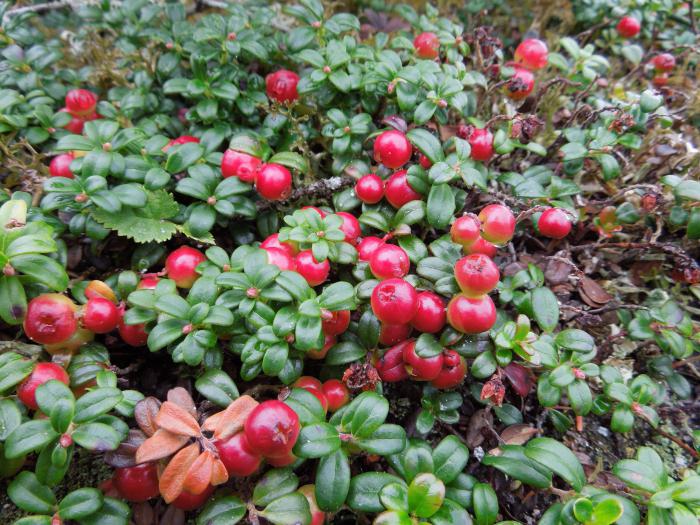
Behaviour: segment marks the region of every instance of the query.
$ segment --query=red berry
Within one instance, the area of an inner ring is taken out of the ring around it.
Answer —
[[[440,43],[437,35],[431,32],[423,32],[415,37],[413,44],[416,52],[416,56],[423,59],[433,59],[439,57],[439,49]]]
[[[443,365],[443,357],[442,353],[431,357],[422,357],[417,354],[415,349],[416,345],[415,340],[403,346],[403,360],[408,374],[412,379],[420,381],[429,381],[434,379],[439,375]]]
[[[311,359],[317,360],[321,360],[325,358],[331,347],[333,347],[337,342],[335,337],[330,335],[325,335],[324,340],[323,346],[319,349],[312,349],[308,351],[306,355]]]
[[[146,345],[148,337],[144,323],[129,325],[125,324],[122,316],[119,322],[118,327],[119,334],[122,340],[129,345],[134,347],[138,347]]]
[[[144,502],[148,500],[159,496],[159,483],[157,463],[144,463],[135,466],[119,468],[115,469],[115,473],[113,479],[114,486],[122,498],[132,502]]]
[[[368,236],[361,239],[357,246],[359,260],[364,261],[369,261],[372,255],[378,248],[384,244],[383,240],[377,237],[372,236]]]
[[[174,281],[179,288],[189,289],[199,277],[195,267],[206,260],[206,256],[198,250],[187,246],[182,246],[169,254],[165,262],[165,271],[170,279]]]
[[[426,156],[421,153],[419,156],[419,163],[421,167],[427,170],[428,169],[432,166],[432,162]]]
[[[471,147],[471,158],[478,161],[488,161],[493,154],[493,144],[494,138],[492,133],[487,129],[475,128],[468,140]]]
[[[446,320],[446,316],[445,305],[441,297],[434,293],[429,291],[425,291],[417,294],[417,309],[414,317],[411,322],[412,326],[417,330],[424,333],[437,333],[444,327]]]
[[[452,241],[465,247],[472,246],[480,237],[481,224],[477,216],[473,214],[465,214],[455,220],[450,229],[450,233]]]
[[[397,169],[403,166],[410,158],[412,154],[412,146],[404,133],[396,130],[391,130],[383,132],[376,137],[374,144],[374,159],[389,169]]]
[[[618,23],[616,27],[617,30],[620,35],[625,38],[633,38],[639,33],[641,29],[641,25],[639,21],[635,18],[631,16],[624,16]]]
[[[86,120],[76,117],[72,117],[68,124],[63,127],[71,133],[79,135],[82,134],[84,125]],[[59,111],[68,112],[68,108],[63,108]]]
[[[351,314],[349,310],[341,310],[332,312],[328,311],[322,312],[322,331],[327,335],[331,335],[335,336],[344,333],[347,329],[350,323]]]
[[[654,67],[657,72],[669,72],[673,70],[676,64],[676,60],[673,54],[667,53],[664,53],[657,55],[652,59],[652,63]]]
[[[261,456],[253,452],[248,442],[244,432],[239,432],[225,441],[216,441],[215,445],[218,451],[219,457],[226,468],[229,476],[238,477],[250,476],[257,471],[262,460]]]
[[[669,78],[667,73],[660,73],[655,75],[652,79],[652,83],[655,87],[660,88],[668,84]]]
[[[412,328],[412,326],[408,324],[400,324],[396,325],[392,324],[382,323],[381,326],[379,338],[379,343],[385,346],[389,346],[397,344],[407,339],[410,335]]]
[[[409,202],[416,200],[421,200],[422,196],[411,187],[407,179],[407,170],[401,170],[392,174],[387,181],[385,187],[385,196],[388,202],[395,208],[399,208]]]
[[[301,376],[294,382],[292,386],[303,389],[314,388],[320,390],[322,389],[322,384],[320,380],[312,376]]]
[[[292,186],[292,176],[288,169],[281,165],[272,163],[266,163],[261,166],[258,172],[255,186],[259,194],[264,198],[268,200],[284,200],[291,194]]]
[[[294,101],[298,99],[297,85],[299,81],[299,76],[294,72],[282,69],[270,74],[266,78],[266,93],[269,98],[280,103],[286,103]]]
[[[67,92],[65,99],[65,105],[69,113],[76,117],[85,117],[95,112],[97,101],[97,96],[93,93],[84,89],[74,89]]]
[[[496,287],[499,281],[500,275],[498,268],[491,258],[482,254],[472,254],[462,258],[455,264],[454,271],[456,280],[463,293],[469,297],[478,297],[488,293]]]
[[[269,264],[275,265],[283,271],[288,270],[295,271],[296,267],[295,258],[289,254],[286,250],[277,248],[264,248]]]
[[[480,236],[474,243],[468,246],[464,246],[464,250],[466,254],[480,253],[488,256],[492,258],[496,256],[497,250],[496,246],[489,242],[485,240]]]
[[[459,293],[449,303],[447,309],[447,319],[449,323],[455,330],[469,334],[476,334],[484,332],[490,329],[494,324],[496,320],[496,308],[490,296],[486,295],[476,298],[471,298]]]
[[[56,380],[68,385],[70,384],[69,376],[64,368],[54,363],[37,363],[30,375],[23,380],[17,388],[17,394],[18,398],[27,408],[35,410],[38,409],[35,396],[36,389],[43,384],[51,380]]]
[[[460,385],[463,381],[467,372],[467,365],[465,359],[455,351],[451,349],[446,349],[443,353],[443,366],[438,376],[431,381],[431,385],[437,388],[443,389],[454,388]]]
[[[279,241],[279,233],[274,233],[269,236],[260,244],[260,248],[266,249],[269,248],[276,248],[286,252],[290,257],[294,256],[298,253],[298,249],[295,243],[291,242],[283,242]]]
[[[548,49],[546,43],[538,39],[530,38],[521,42],[516,49],[514,56],[516,62],[520,65],[531,70],[538,70],[543,68],[547,65],[548,59]]]
[[[521,100],[530,95],[534,88],[534,75],[527,69],[516,67],[514,75],[509,80],[506,85],[506,95],[513,100]]]
[[[330,272],[330,264],[327,259],[322,262],[317,262],[313,255],[312,250],[305,250],[296,255],[296,271],[302,275],[310,286],[314,287],[319,285],[326,281]]]
[[[482,209],[478,216],[482,224],[482,237],[488,241],[498,245],[504,245],[512,239],[515,229],[515,218],[511,210],[506,206],[499,204],[491,204]]]
[[[52,158],[49,167],[49,172],[51,177],[63,177],[73,179],[74,175],[70,168],[70,166],[74,158],[73,153],[63,153]]]
[[[555,239],[562,239],[568,235],[572,228],[571,222],[566,212],[558,208],[550,208],[542,213],[538,220],[537,227],[541,234],[547,237]]]
[[[320,403],[323,409],[324,413],[327,413],[328,409],[328,401],[325,395],[320,388],[311,387],[307,387],[304,389],[316,397]]]
[[[380,177],[374,174],[368,174],[361,177],[357,182],[355,186],[355,193],[358,199],[367,204],[374,204],[380,201],[384,195],[384,182]]]
[[[386,350],[382,357],[375,362],[375,367],[382,381],[387,382],[397,382],[408,378],[408,373],[404,365],[403,354],[403,348],[411,342],[405,341],[397,345]]]
[[[69,298],[57,293],[51,293],[38,296],[29,302],[23,325],[26,335],[32,340],[40,344],[55,344],[68,340],[78,328],[78,322],[75,315],[77,307]]]
[[[347,404],[350,399],[350,393],[347,387],[342,381],[335,379],[329,379],[323,383],[321,388],[328,402],[328,410],[331,412],[335,412]]]
[[[161,150],[165,152],[168,151],[171,147],[188,143],[198,143],[200,142],[199,138],[192,136],[184,135],[170,140]]]
[[[249,183],[254,183],[256,179],[258,169],[262,165],[262,161],[258,158],[243,152],[227,149],[222,157],[221,166],[222,175],[225,179],[233,176],[238,177],[241,181]]]
[[[267,457],[278,457],[288,454],[296,443],[300,428],[298,415],[286,404],[277,400],[269,400],[261,403],[250,413],[245,423],[245,433],[252,450]]]
[[[102,297],[95,297],[88,300],[84,308],[82,316],[82,323],[85,328],[97,334],[102,334],[110,332],[116,328],[120,320],[120,312],[116,305],[111,301]]]
[[[343,223],[341,224],[340,229],[345,235],[345,241],[353,245],[355,245],[361,233],[361,229],[360,224],[357,218],[351,214],[346,212],[338,212],[335,214],[343,219]]]
[[[415,289],[411,284],[400,278],[392,278],[380,282],[374,289],[371,296],[371,306],[375,315],[380,321],[390,324],[408,324],[414,317],[417,307],[417,293]]]
[[[298,458],[290,451],[280,456],[271,456],[265,458],[268,464],[274,467],[281,468],[290,465],[295,462]]]
[[[200,508],[209,498],[215,489],[211,485],[201,493],[196,495],[183,491],[171,504],[176,508],[186,511],[194,510]]]
[[[370,269],[375,277],[382,279],[396,278],[403,277],[408,274],[410,266],[410,261],[408,255],[401,247],[391,244],[383,244],[374,251],[369,261]]]
[[[141,280],[137,286],[137,289],[155,289],[158,284],[160,280],[157,274],[144,274]]]
[[[298,489],[298,492],[302,494],[307,500],[311,514],[311,520],[308,525],[323,525],[325,522],[325,513],[320,510],[316,501],[315,494],[315,485],[304,485]]]

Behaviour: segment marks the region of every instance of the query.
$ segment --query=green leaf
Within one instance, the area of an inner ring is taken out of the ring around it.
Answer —
[[[304,458],[318,458],[332,453],[340,448],[341,443],[338,431],[332,426],[326,423],[315,423],[306,426],[301,429],[296,443],[293,450],[295,455]]]
[[[681,198],[685,198],[694,201],[700,201],[700,182],[695,180],[684,180],[674,187],[674,193],[677,197]]]
[[[212,369],[205,372],[195,381],[195,388],[208,399],[218,405],[226,408],[230,403],[239,397],[239,392],[234,382],[228,374],[221,370],[216,369]]]
[[[28,359],[23,358],[17,354],[13,353],[0,354],[5,359],[0,359],[0,394],[19,383],[27,376],[31,373],[34,367],[34,362]],[[41,347],[36,346],[35,348],[41,351]]]
[[[427,202],[427,215],[428,221],[434,228],[445,228],[451,221],[456,208],[454,194],[448,184],[435,184],[431,187]]]
[[[342,418],[342,427],[349,430],[355,437],[362,438],[369,437],[385,421],[389,411],[389,404],[386,398],[374,392],[368,391],[361,394],[352,401],[345,411]]]
[[[558,325],[560,311],[557,298],[549,288],[545,287],[538,287],[531,291],[532,308],[535,320],[543,331],[549,332],[553,331]]]
[[[76,414],[73,420],[77,423],[82,423],[93,419],[112,410],[123,398],[122,392],[118,388],[108,387],[101,387],[88,392],[78,399],[76,403]]]
[[[15,428],[8,437],[5,443],[5,456],[9,459],[19,458],[31,452],[40,450],[47,444],[58,436],[58,432],[54,431],[49,420],[44,419],[42,420],[34,420],[28,421]]]
[[[316,471],[315,486],[315,495],[317,503],[320,509],[326,512],[336,512],[344,503],[348,494],[351,476],[348,458],[343,450],[338,449],[333,453],[329,455],[321,457]]]
[[[540,463],[558,475],[572,486],[575,490],[581,491],[586,482],[586,477],[580,462],[569,448],[554,439],[541,437],[542,438],[536,438],[527,443],[525,450],[525,455],[531,459]]]
[[[661,487],[658,480],[657,472],[650,466],[636,460],[621,460],[616,463],[613,468],[613,473],[624,482],[631,487],[651,493],[657,492]]]
[[[447,485],[458,476],[466,466],[469,458],[469,449],[455,436],[447,436],[434,448],[432,453],[434,468],[433,473]]]
[[[367,354],[367,350],[354,342],[349,341],[336,344],[329,351],[324,362],[328,365],[343,365],[357,361],[363,358]]]
[[[266,506],[274,500],[286,494],[294,492],[299,487],[299,481],[291,468],[279,468],[268,471],[256,485],[253,494],[253,501],[256,506]]]
[[[27,302],[24,288],[18,276],[8,276],[2,275],[0,278],[0,318],[8,324],[13,325],[21,324],[25,316],[27,308]],[[4,385],[9,382],[9,376],[0,373],[0,392],[6,388]]]
[[[421,473],[415,477],[408,487],[408,507],[411,513],[421,518],[428,518],[434,514],[441,506],[444,500],[445,494],[445,486],[443,482],[434,475],[430,473]]]
[[[127,503],[110,497],[104,497],[102,506],[98,511],[88,516],[84,517],[79,521],[80,525],[128,525],[131,514],[131,508]]]
[[[349,491],[347,499],[347,505],[352,509],[359,512],[374,513],[381,512],[384,508],[380,500],[379,495],[383,487],[391,483],[404,483],[399,478],[391,474],[384,472],[366,472],[355,476],[351,479]]]
[[[552,480],[551,472],[534,461],[525,456],[521,447],[504,445],[501,447],[503,454],[499,456],[494,456],[490,455],[483,458],[482,463],[485,465],[494,467],[511,477],[535,488],[544,489],[551,486]]]
[[[415,353],[422,358],[428,358],[437,356],[443,353],[444,348],[432,334],[423,333],[417,338],[415,344]]]
[[[196,519],[196,525],[233,525],[241,520],[245,515],[247,510],[245,503],[237,496],[231,495],[217,498],[206,505],[199,514]]]
[[[555,342],[558,346],[568,350],[585,353],[590,352],[595,349],[595,342],[592,336],[582,330],[576,329],[567,329],[558,333],[555,339]]]
[[[318,303],[320,307],[330,311],[347,310],[356,308],[354,297],[354,287],[348,282],[344,281],[340,281],[325,287],[318,299]]]
[[[444,154],[439,139],[427,130],[419,128],[415,128],[408,131],[406,135],[410,142],[434,164],[443,160],[444,160]]]
[[[95,422],[81,425],[72,433],[73,439],[77,444],[86,449],[99,452],[115,450],[119,445],[125,436],[122,435],[111,426],[103,423]]]
[[[499,507],[497,496],[494,490],[489,484],[483,483],[475,483],[473,490],[473,509],[476,525],[491,525],[496,522]]]
[[[358,447],[368,453],[386,456],[392,454],[400,453],[406,447],[406,437],[405,430],[398,425],[388,424],[383,424],[367,438],[357,439],[356,443]]]
[[[56,499],[50,488],[40,483],[34,473],[27,471],[21,471],[7,487],[7,494],[15,505],[25,511],[40,514],[53,514],[56,503]]]
[[[289,395],[284,402],[296,412],[299,417],[301,425],[304,426],[315,423],[320,423],[325,422],[325,413],[321,404],[317,397],[310,392],[302,388],[292,388]]]
[[[310,523],[311,515],[308,502],[303,494],[295,492],[281,497],[273,501],[262,511],[259,514],[270,522],[276,525],[291,525],[306,524]]]
[[[84,518],[98,511],[102,506],[103,500],[103,496],[102,492],[94,488],[82,488],[71,492],[62,499],[59,505],[59,514],[62,519],[73,520]]]
[[[4,442],[11,432],[21,424],[22,420],[22,415],[19,409],[17,402],[11,399],[0,399],[0,442]]]
[[[11,258],[11,263],[14,268],[21,273],[32,278],[32,280],[41,283],[55,291],[62,291],[66,289],[68,285],[68,276],[63,266],[55,260],[43,255],[33,254],[31,255],[22,255]]]
[[[99,209],[93,210],[93,216],[95,220],[107,228],[115,230],[118,234],[133,239],[136,243],[165,242],[177,232],[176,224],[168,220],[174,217],[179,212],[179,207],[170,193],[163,190],[147,192],[147,205],[142,208],[130,208],[128,213],[112,213]]]
[[[275,154],[266,162],[279,164],[304,174],[308,173],[310,168],[307,160],[299,154],[293,152],[286,151]]]

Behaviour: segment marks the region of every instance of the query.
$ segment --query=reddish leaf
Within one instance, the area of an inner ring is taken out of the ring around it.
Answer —
[[[211,451],[205,450],[199,455],[191,465],[187,473],[183,486],[183,491],[196,495],[202,493],[210,486],[211,482],[214,462],[215,458]]]
[[[527,396],[533,385],[533,381],[532,376],[529,370],[523,366],[511,361],[503,370],[506,376],[516,393],[522,397]]]
[[[222,484],[228,481],[229,476],[225,466],[219,458],[215,458],[212,469],[211,484],[214,486]]]
[[[484,385],[481,392],[481,399],[490,401],[497,406],[501,406],[506,392],[501,379],[498,374],[494,374]]]
[[[147,436],[152,436],[158,428],[155,422],[155,418],[160,408],[161,404],[159,400],[154,397],[147,397],[135,404],[134,412],[134,416],[138,425]]]
[[[159,482],[159,489],[162,496],[166,503],[172,502],[182,493],[187,476],[191,466],[196,461],[200,454],[199,444],[194,443],[179,451],[171,460],[161,475]]]
[[[175,434],[195,437],[201,434],[200,426],[194,417],[184,408],[173,402],[167,401],[162,404],[155,420],[159,428],[167,430]]]
[[[579,293],[583,301],[590,306],[595,308],[606,304],[613,299],[611,295],[606,292],[596,281],[585,276],[583,276],[579,282]]]
[[[115,468],[130,467],[136,465],[135,454],[138,449],[146,439],[146,435],[138,429],[130,429],[126,440],[123,441],[116,450],[106,452],[104,459],[107,464]]]
[[[196,417],[196,406],[191,396],[187,390],[181,387],[177,387],[168,391],[167,396],[167,401],[177,404],[188,412],[194,417]]]
[[[223,440],[228,439],[243,429],[244,424],[248,416],[259,403],[250,396],[244,395],[235,400],[223,411],[211,416],[205,421],[203,426],[204,430],[214,431],[214,438]]]
[[[189,441],[189,437],[175,434],[163,429],[159,429],[154,435],[147,439],[141,444],[136,452],[136,462],[137,464],[159,460],[169,456],[175,453]]]

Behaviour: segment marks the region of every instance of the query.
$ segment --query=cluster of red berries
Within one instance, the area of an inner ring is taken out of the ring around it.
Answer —
[[[314,395],[319,401],[325,412],[335,412],[347,404],[350,400],[350,393],[347,387],[342,381],[335,379],[330,379],[322,383],[317,378],[310,376],[302,376],[294,382],[293,386],[304,389]]]
[[[261,159],[246,153],[228,149],[222,157],[221,166],[222,176],[226,178],[234,176],[247,183],[254,184],[256,189],[261,196],[268,200],[283,200],[290,196],[292,185],[292,175],[286,167],[275,163],[263,163]]]
[[[429,381],[435,388],[446,389],[458,387],[462,383],[467,372],[467,365],[463,356],[451,349],[445,349],[439,354],[428,357],[421,357],[416,351],[416,340],[408,339],[386,350],[382,356],[375,361],[374,365],[382,381],[389,382],[396,382],[407,379],[418,381]]]
[[[667,53],[662,53],[655,56],[654,57],[651,62],[653,67],[654,73],[652,80],[652,82],[655,87],[661,87],[667,85],[669,78],[669,73],[674,69],[676,62],[674,55]]]
[[[515,64],[515,72],[506,85],[506,95],[513,100],[522,100],[531,94],[534,88],[535,80],[533,72],[546,67],[548,60],[548,49],[546,43],[538,39],[530,38],[521,42],[516,49],[514,56]]]

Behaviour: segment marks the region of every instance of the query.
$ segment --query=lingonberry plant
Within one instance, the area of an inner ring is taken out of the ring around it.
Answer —
[[[700,440],[697,391],[700,207],[697,83],[699,5],[680,1],[469,2],[414,6],[392,3],[168,1],[127,0],[119,2],[0,3],[0,270],[0,522],[27,525],[273,524],[482,525],[533,523],[544,525],[690,525],[700,518]]]

